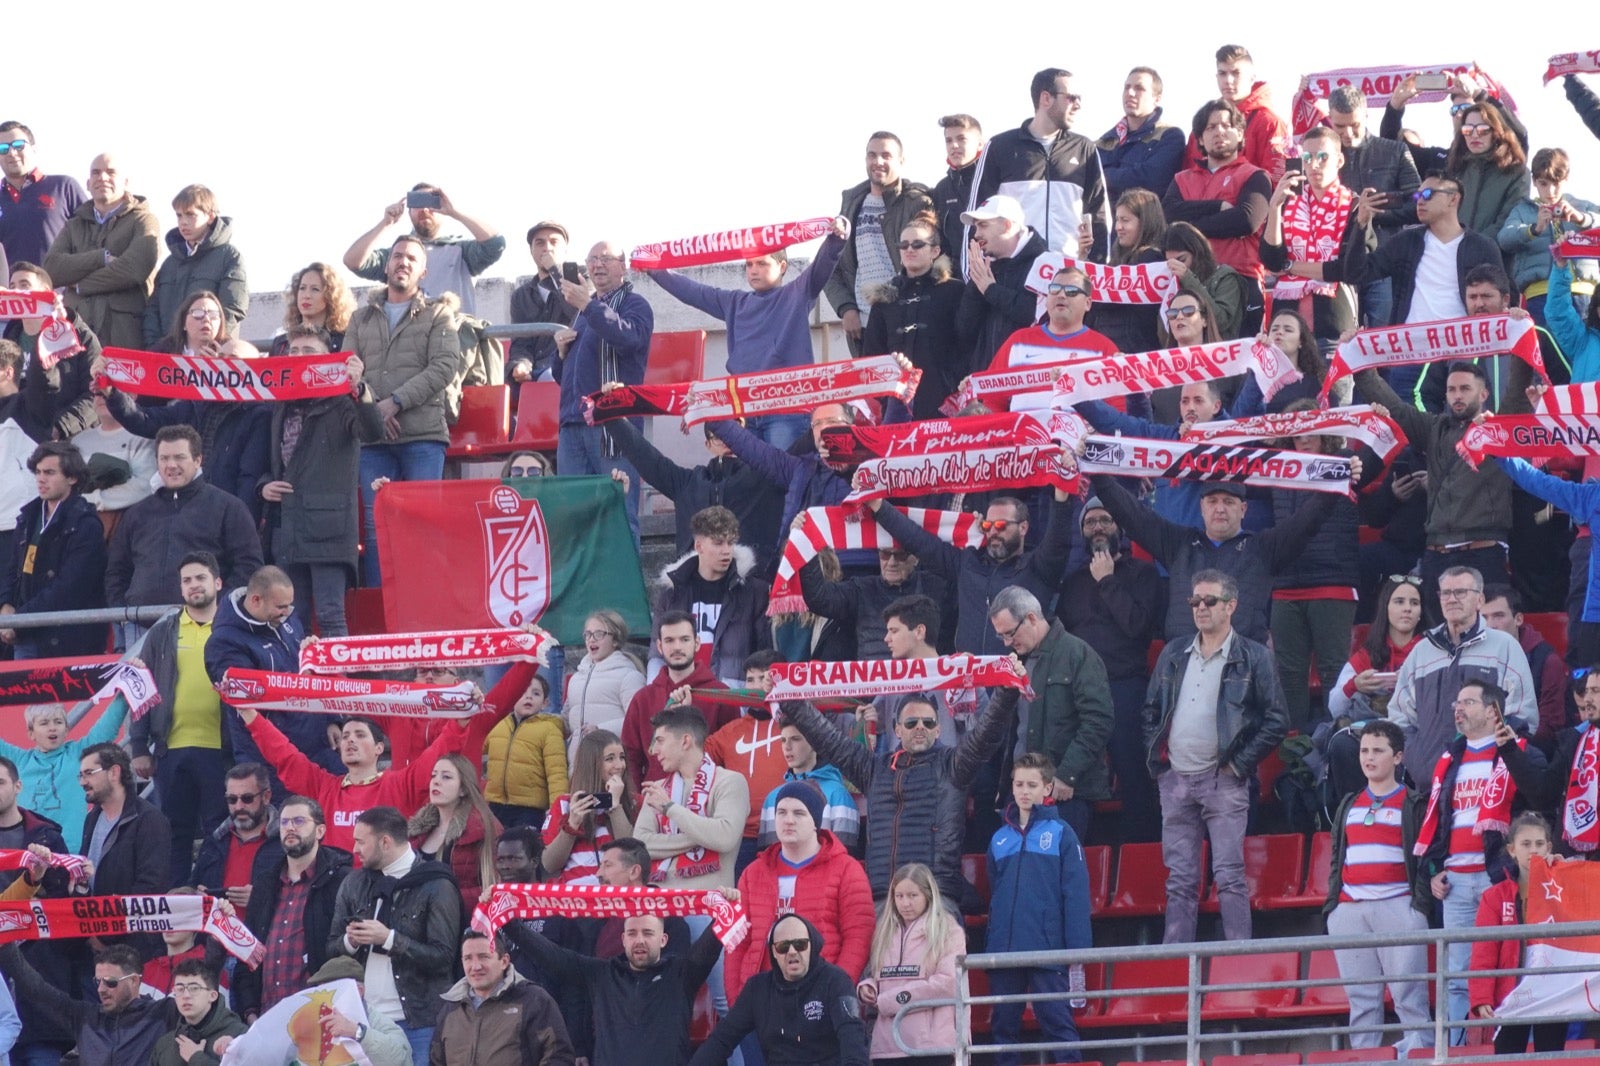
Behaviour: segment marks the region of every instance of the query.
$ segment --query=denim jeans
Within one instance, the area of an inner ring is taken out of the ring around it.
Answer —
[[[429,1066],[430,1058],[430,1049],[434,1030],[433,1026],[414,1028],[401,1026],[402,1031],[405,1035],[412,1051],[413,1066]]]
[[[1463,873],[1452,870],[1448,872],[1448,891],[1441,905],[1444,929],[1470,929],[1475,927],[1479,900],[1491,884],[1487,872]],[[1470,967],[1472,942],[1458,941],[1447,944],[1446,955],[1448,968],[1456,974],[1448,979],[1448,1020],[1455,1021],[1466,1019],[1469,1010],[1468,979],[1466,972]],[[1466,1029],[1452,1028],[1448,1039],[1452,1046],[1465,1043]]]
[[[810,432],[809,416],[800,414],[762,416],[748,420],[747,427],[750,432],[774,448],[786,450],[799,439]]]
[[[1248,821],[1250,794],[1255,779],[1244,779],[1217,770],[1185,774],[1168,768],[1157,778],[1162,810],[1162,852],[1168,871],[1164,943],[1192,943],[1196,936],[1203,839],[1210,837],[1212,868],[1217,887],[1225,940],[1251,939],[1252,916],[1244,872],[1243,843]]]
[[[377,478],[386,477],[394,481],[434,481],[442,479],[447,445],[434,441],[413,441],[404,443],[367,445],[362,447],[359,463],[359,487],[362,507],[364,548],[361,564],[362,583],[366,587],[377,587],[381,585],[376,532],[373,515],[375,493],[371,484]]]
[[[348,567],[338,563],[284,563],[283,568],[289,575],[295,592],[294,615],[306,634],[313,633],[312,619],[314,615],[316,625],[315,632],[322,637],[337,637],[349,635],[345,609],[345,598],[350,582]]]
[[[625,508],[630,530],[637,549],[640,539],[639,514],[642,479],[631,463],[619,456],[609,457],[605,455],[603,428],[575,425],[561,425],[559,432],[555,472],[561,476],[608,476],[615,470],[622,470],[629,478]]]

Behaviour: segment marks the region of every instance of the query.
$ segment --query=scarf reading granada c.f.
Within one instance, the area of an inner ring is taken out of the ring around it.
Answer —
[[[835,222],[830,216],[721,231],[635,247],[630,254],[630,266],[647,271],[718,263],[755,258],[827,235]]]
[[[96,381],[100,388],[113,387],[132,395],[208,401],[249,400],[302,400],[347,394],[352,390],[346,362],[350,353],[246,359],[153,353],[117,348],[105,348],[103,369]]]

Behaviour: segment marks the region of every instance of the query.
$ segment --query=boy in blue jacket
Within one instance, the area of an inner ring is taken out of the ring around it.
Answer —
[[[1004,823],[992,839],[986,857],[991,894],[986,950],[990,952],[1067,950],[1091,947],[1089,876],[1080,841],[1050,801],[1054,782],[1054,765],[1047,755],[1030,752],[1018,757],[1012,767],[1013,802],[1007,809]],[[996,995],[1068,993],[1070,988],[1068,967],[991,970],[990,991]],[[1077,1042],[1078,1035],[1067,998],[1033,1001],[1034,1012],[1049,1042]],[[1009,1045],[1019,1040],[1024,1003],[994,1004],[991,1022],[996,1043]],[[1055,1062],[1082,1061],[1076,1046],[1050,1051],[1048,1057]],[[995,1055],[997,1066],[1017,1066],[1019,1053],[1009,1052]]]

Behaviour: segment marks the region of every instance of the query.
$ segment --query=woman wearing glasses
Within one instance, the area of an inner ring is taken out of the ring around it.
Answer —
[[[1446,160],[1444,170],[1458,178],[1463,193],[1457,212],[1462,226],[1491,238],[1496,238],[1514,206],[1530,196],[1531,182],[1525,149],[1507,126],[1498,108],[1479,106],[1465,111]]]
[[[956,316],[965,286],[952,276],[951,264],[940,244],[937,220],[930,212],[915,216],[900,233],[899,247],[902,271],[886,283],[868,288],[865,293],[871,309],[863,334],[862,354],[869,356],[899,352],[924,374],[911,406],[914,419],[935,418],[944,399],[954,392],[968,368],[967,354],[957,342]]]
[[[628,707],[634,696],[645,684],[644,673],[624,649],[630,633],[621,614],[608,608],[594,611],[586,620],[582,633],[585,651],[567,686],[566,701],[562,709],[568,736],[569,758],[576,759],[578,747],[584,737],[597,731],[606,731],[620,735]]]

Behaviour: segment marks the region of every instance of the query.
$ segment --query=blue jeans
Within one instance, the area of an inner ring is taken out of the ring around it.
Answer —
[[[435,1027],[429,1026],[415,1029],[401,1026],[411,1048],[414,1066],[429,1066],[431,1043]]]
[[[1383,278],[1361,287],[1359,301],[1361,311],[1360,324],[1363,328],[1373,328],[1390,325],[1390,318],[1393,306],[1393,288],[1392,279]]]
[[[1449,870],[1447,894],[1441,903],[1444,929],[1470,929],[1475,927],[1479,900],[1490,885],[1488,873],[1465,874]],[[1448,968],[1456,974],[1448,979],[1448,1020],[1455,1021],[1466,1019],[1469,1010],[1468,979],[1466,972],[1470,967],[1471,942],[1461,941],[1448,943],[1446,957]],[[1450,1029],[1449,1042],[1452,1046],[1464,1043],[1466,1029]]]
[[[556,462],[556,473],[561,476],[608,476],[615,470],[622,470],[629,478],[625,507],[629,527],[637,549],[640,540],[639,511],[642,479],[631,463],[620,457],[606,457],[602,428],[565,424],[560,426]]]
[[[10,1060],[13,1066],[59,1066],[65,1049],[56,1045],[45,1043],[28,1043],[15,1046],[10,1053]]]
[[[772,447],[785,450],[810,431],[809,415],[799,414],[788,414],[784,415],[770,415],[751,419],[746,423],[749,431]]]
[[[434,481],[442,479],[447,445],[433,441],[413,441],[404,443],[367,445],[362,447],[359,462],[359,487],[362,505],[364,549],[361,564],[362,583],[366,587],[379,587],[381,583],[373,508],[375,496],[371,483],[380,476],[395,481]]]

